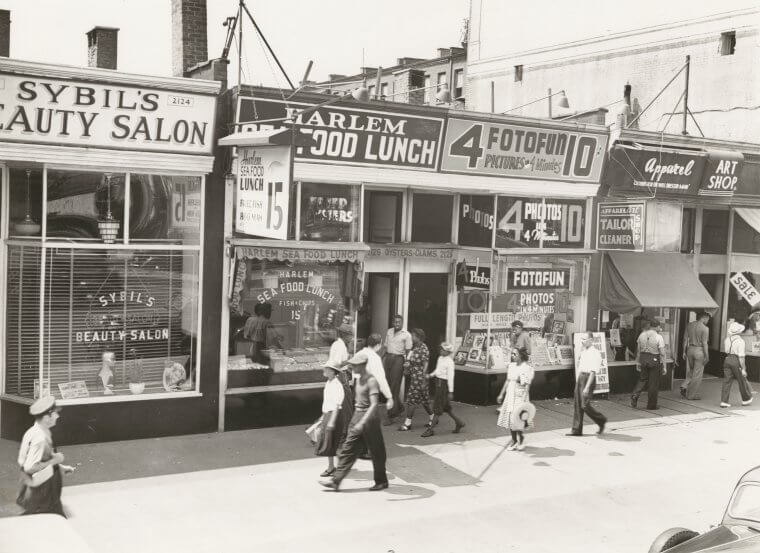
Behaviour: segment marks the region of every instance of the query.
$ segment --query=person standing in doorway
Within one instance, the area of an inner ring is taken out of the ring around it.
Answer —
[[[725,408],[732,406],[729,404],[731,388],[735,379],[738,383],[742,402],[744,406],[752,404],[753,399],[752,390],[747,379],[745,352],[746,345],[741,335],[744,331],[745,327],[739,323],[732,321],[728,326],[727,333],[728,335],[724,343],[726,355],[724,362],[724,379],[722,389],[720,407]]]
[[[692,400],[700,400],[699,392],[703,375],[704,367],[709,361],[709,330],[707,326],[710,316],[705,312],[700,312],[696,320],[688,323],[684,337],[684,354],[687,364],[685,378],[680,387],[680,393],[682,397]]]
[[[583,339],[581,352],[577,361],[576,380],[574,395],[574,407],[573,426],[568,436],[581,436],[583,432],[583,421],[586,414],[598,425],[598,434],[603,434],[608,419],[591,404],[598,374],[602,367],[602,359],[601,352],[593,345],[593,333],[588,331]]]
[[[531,354],[531,345],[530,334],[525,330],[522,321],[516,320],[512,322],[511,328],[512,326],[511,346],[518,350],[525,349],[529,357]]]
[[[451,343],[443,342],[440,347],[440,352],[435,371],[427,375],[428,379],[432,379],[434,383],[434,389],[433,412],[428,423],[427,428],[421,436],[426,437],[435,435],[434,428],[437,424],[440,417],[443,413],[447,413],[455,423],[455,428],[452,433],[459,433],[466,424],[454,414],[451,405],[451,401],[453,401],[455,370],[455,365],[452,357],[454,352],[454,347]]]
[[[384,424],[389,425],[393,424],[393,418],[404,409],[400,397],[400,393],[403,376],[404,361],[408,351],[412,349],[412,339],[410,333],[403,328],[403,317],[398,313],[394,318],[394,326],[388,330],[383,344],[384,348],[383,363],[386,378],[389,384],[394,407],[387,412],[388,417]]]
[[[367,372],[368,355],[362,350],[348,361],[357,377],[355,391],[355,407],[347,435],[342,447],[338,453],[337,466],[331,478],[319,482],[323,486],[338,491],[342,482],[353,466],[364,447],[364,442],[369,450],[373,466],[374,478],[374,484],[369,491],[380,491],[389,487],[385,466],[387,456],[378,415],[379,399],[379,389],[376,379]]]
[[[22,477],[22,484],[16,503],[23,508],[25,515],[46,513],[66,516],[61,502],[62,484],[62,473],[72,473],[76,468],[63,464],[65,455],[57,452],[53,442],[51,430],[59,419],[60,408],[57,407],[53,396],[45,396],[32,404],[28,410],[35,420],[32,427],[26,431],[22,439],[18,457],[18,462]]]
[[[639,396],[643,390],[647,389],[647,410],[658,410],[658,400],[660,375],[667,375],[667,365],[664,340],[649,320],[645,319],[642,322],[642,331],[637,340],[637,363],[636,368],[640,373],[639,379],[633,391],[631,398],[631,407],[636,408]]]
[[[405,377],[408,381],[405,399],[406,403],[406,418],[404,422],[397,430],[404,431],[410,431],[414,414],[417,407],[421,405],[428,415],[433,415],[429,402],[429,388],[427,376],[427,372],[430,355],[428,347],[425,342],[426,335],[422,329],[416,328],[411,331],[413,346],[405,363]]]

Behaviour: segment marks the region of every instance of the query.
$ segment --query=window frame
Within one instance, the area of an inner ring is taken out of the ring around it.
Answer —
[[[41,250],[40,283],[39,359],[38,376],[40,383],[44,382],[45,339],[46,259],[50,249],[62,249],[104,251],[115,250],[136,251],[140,250],[183,251],[196,252],[198,257],[197,290],[197,321],[194,329],[196,338],[194,347],[195,365],[195,382],[192,390],[186,391],[149,393],[134,395],[91,395],[86,398],[56,400],[59,405],[73,405],[99,403],[112,403],[201,396],[200,385],[202,369],[201,362],[201,337],[203,314],[205,211],[206,174],[156,169],[107,168],[78,165],[74,166],[44,163],[40,165],[42,174],[41,236],[29,238],[9,237],[9,175],[10,169],[6,163],[0,161],[0,181],[3,185],[1,195],[3,223],[0,227],[0,239],[2,243],[0,250],[0,259],[3,263],[3,268],[0,272],[0,292],[3,302],[7,305],[7,259],[9,246],[39,246]],[[121,218],[124,229],[122,240],[112,243],[71,241],[47,236],[48,207],[47,202],[47,183],[48,171],[107,172],[124,174],[125,184],[124,209]],[[162,176],[192,176],[200,179],[200,226],[198,243],[192,245],[155,242],[129,242],[129,222],[131,177],[132,173]],[[6,393],[7,367],[0,376],[0,398],[23,403],[30,403],[34,400],[20,395]],[[1,316],[0,321],[0,358],[5,366],[6,352],[6,316]],[[29,161],[29,166],[38,164]]]

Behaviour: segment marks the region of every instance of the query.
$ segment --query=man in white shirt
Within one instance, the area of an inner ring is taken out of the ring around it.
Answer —
[[[647,389],[647,410],[657,410],[660,375],[667,375],[667,368],[666,351],[663,337],[657,331],[657,326],[651,321],[645,320],[641,322],[642,331],[637,340],[637,363],[636,370],[640,372],[639,381],[636,385],[631,396],[631,406],[636,409],[638,398],[643,390]]]
[[[338,337],[331,345],[329,355],[329,361],[336,366],[341,368],[346,365],[349,358],[348,345],[352,340],[353,332],[353,328],[351,325],[344,323],[337,329]]]
[[[383,424],[388,425],[393,424],[392,418],[403,410],[400,393],[403,376],[403,367],[406,356],[413,346],[411,334],[403,328],[403,318],[400,314],[394,317],[394,326],[387,331],[384,343],[384,353],[382,359],[386,377],[391,389],[394,408],[389,410],[387,419]]]
[[[583,433],[583,423],[585,413],[599,426],[597,434],[603,434],[607,418],[594,407],[591,403],[598,373],[602,367],[602,358],[601,353],[593,344],[593,332],[587,332],[582,342],[582,348],[576,364],[576,385],[574,395],[574,414],[572,431],[567,435],[580,437]]]
[[[366,352],[368,356],[367,368],[367,372],[377,380],[380,391],[386,400],[385,406],[387,411],[393,410],[394,402],[390,386],[386,378],[382,360],[378,353],[382,345],[382,337],[378,334],[371,334],[367,340],[367,346],[362,351]]]

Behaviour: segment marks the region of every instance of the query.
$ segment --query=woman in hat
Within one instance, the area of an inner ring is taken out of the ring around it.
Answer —
[[[742,401],[742,405],[749,405],[753,402],[752,391],[747,378],[745,355],[745,343],[741,335],[746,330],[744,326],[734,321],[728,325],[727,333],[728,335],[724,342],[726,355],[724,362],[724,379],[722,390],[720,407],[725,408],[730,407],[729,401],[731,389],[733,385],[733,381],[737,380]]]
[[[24,514],[50,513],[65,516],[61,502],[62,482],[61,472],[70,473],[74,471],[74,467],[63,464],[64,456],[56,451],[52,438],[51,430],[57,422],[60,415],[53,396],[45,396],[31,404],[29,411],[35,420],[34,424],[24,435],[21,442],[18,459],[22,480],[21,488],[16,503],[24,509]]]
[[[426,336],[422,329],[414,328],[411,332],[413,345],[404,364],[404,374],[408,382],[405,401],[406,405],[406,418],[404,422],[397,430],[404,431],[410,431],[415,409],[421,405],[429,416],[433,414],[429,404],[429,389],[427,377],[427,371],[430,355],[429,350],[424,341]]]
[[[528,364],[529,354],[525,348],[512,348],[511,353],[511,361],[508,367],[507,377],[501,392],[497,398],[497,402],[503,404],[496,424],[509,430],[511,434],[511,440],[506,448],[510,451],[515,450],[520,451],[524,449],[524,434],[525,424],[520,420],[519,424],[515,424],[514,411],[529,402],[529,388],[534,375],[532,367]]]
[[[327,380],[324,388],[323,395],[321,431],[314,451],[317,456],[323,456],[328,458],[328,467],[320,476],[325,477],[331,476],[335,472],[334,457],[345,438],[347,427],[347,421],[351,418],[351,413],[345,413],[343,409],[346,397],[343,383],[337,378],[341,368],[329,361],[323,366],[323,374]]]
[[[452,409],[451,402],[453,398],[455,371],[455,365],[452,357],[454,352],[454,345],[445,342],[440,345],[440,355],[437,361],[436,368],[434,372],[427,375],[427,379],[433,379],[434,389],[433,412],[427,425],[427,429],[423,432],[422,437],[434,436],[434,426],[436,426],[441,415],[446,412],[455,422],[455,428],[452,433],[459,433],[466,424],[455,415]]]

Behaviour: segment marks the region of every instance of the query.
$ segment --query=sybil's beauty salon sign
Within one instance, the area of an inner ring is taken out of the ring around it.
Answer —
[[[53,79],[0,72],[0,141],[16,141],[21,142],[169,152],[192,154],[210,154],[214,137],[215,96],[114,84],[105,84]]]

